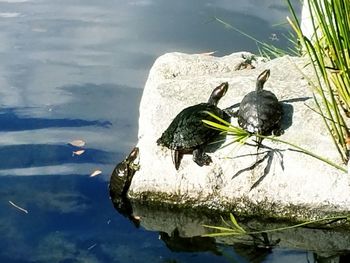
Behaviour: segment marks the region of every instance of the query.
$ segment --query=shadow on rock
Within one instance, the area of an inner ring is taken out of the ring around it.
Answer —
[[[306,101],[312,98],[310,97],[302,97],[298,98],[294,98],[290,99],[282,100],[279,102],[282,104],[283,114],[281,122],[281,127],[283,130],[287,130],[291,125],[292,127],[293,119],[294,108],[292,104],[293,103]]]
[[[260,148],[262,149],[266,149],[266,151],[260,152],[256,151],[258,152],[254,154],[249,154],[237,156],[234,158],[240,158],[249,156],[256,155],[257,157],[256,161],[251,165],[247,167],[237,171],[232,177],[232,179],[236,178],[236,177],[245,172],[250,171],[254,169],[259,165],[265,162],[266,160],[266,164],[265,166],[262,174],[257,181],[254,182],[250,189],[251,190],[252,190],[260,184],[263,180],[270,172],[273,162],[273,160],[277,157],[279,161],[279,165],[281,166],[282,170],[284,170],[284,164],[282,151],[285,151],[283,150],[277,149],[266,146],[262,144],[260,144]],[[263,157],[259,158],[260,155],[263,155]],[[247,144],[247,145],[252,146],[254,145]]]

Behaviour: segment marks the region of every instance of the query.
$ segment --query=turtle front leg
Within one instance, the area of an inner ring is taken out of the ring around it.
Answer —
[[[206,154],[202,148],[198,148],[193,151],[193,161],[197,163],[199,166],[208,165],[213,162],[210,156]]]
[[[140,165],[135,163],[130,163],[130,165],[129,165],[132,170],[136,172],[136,171],[140,170]]]

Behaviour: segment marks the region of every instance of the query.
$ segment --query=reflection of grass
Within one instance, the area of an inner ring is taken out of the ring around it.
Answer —
[[[223,227],[204,225],[204,227],[214,230],[216,230],[219,232],[206,234],[204,236],[212,237],[223,236],[233,236],[254,235],[266,233],[270,233],[282,231],[301,227],[306,226],[312,224],[318,224],[335,221],[344,220],[350,221],[350,217],[345,215],[341,216],[337,216],[327,217],[320,219],[313,220],[293,225],[285,227],[281,227],[272,229],[268,229],[256,231],[247,231],[237,223],[237,221],[234,216],[230,212],[230,223],[226,222],[222,217],[222,220],[225,226]]]

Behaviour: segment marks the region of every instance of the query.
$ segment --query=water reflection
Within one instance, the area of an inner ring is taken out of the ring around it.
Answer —
[[[53,175],[49,176],[16,177],[2,177],[0,188],[1,197],[0,212],[0,232],[2,237],[0,244],[2,248],[0,254],[1,262],[99,262],[97,258],[103,259],[107,262],[113,262],[112,253],[109,253],[107,248],[110,244],[116,249],[126,243],[131,243],[132,238],[128,235],[133,232],[128,223],[118,218],[111,208],[107,195],[106,184],[101,181],[75,174],[64,176]],[[24,214],[8,204],[9,199],[28,210],[28,214]],[[93,251],[88,250],[93,244],[97,244]],[[139,237],[145,236],[141,232]]]
[[[17,131],[30,130],[50,128],[54,128],[74,127],[95,126],[108,128],[112,123],[108,121],[91,121],[79,119],[57,119],[47,118],[25,117],[20,116],[15,112],[20,111],[24,112],[26,109],[20,108],[4,108],[0,110],[0,132],[9,131]],[[29,111],[32,109],[27,109]]]
[[[164,205],[160,206],[148,201],[143,202],[128,199],[127,193],[134,175],[139,168],[136,162],[139,152],[136,146],[126,158],[117,165],[111,176],[109,187],[111,200],[116,210],[131,221],[137,229],[141,226],[150,231],[159,231],[159,237],[170,251],[178,253],[183,252],[189,253],[210,252],[217,256],[226,258],[230,257],[239,262],[254,262],[258,263],[268,261],[273,262],[274,252],[281,250],[280,248],[288,248],[287,258],[301,262],[299,256],[304,257],[307,263],[311,261],[307,252],[298,252],[298,250],[313,251],[312,258],[315,262],[343,262],[350,250],[350,239],[346,231],[317,228],[301,228],[269,233],[251,234],[242,236],[210,237],[204,237],[203,235],[211,232],[203,225],[213,225],[220,226],[219,215],[212,212],[194,211],[189,208],[181,209]],[[274,229],[287,226],[285,223],[266,223],[253,220],[245,220],[242,224],[246,230],[259,231],[256,229]],[[279,256],[277,262],[279,261],[283,256]],[[234,248],[229,251],[229,247]]]
[[[63,87],[62,90],[66,93],[75,94],[71,101],[59,106],[52,106],[50,112],[47,108],[29,107],[3,108],[0,112],[0,155],[2,159],[0,166],[0,174],[30,174],[34,175],[38,173],[50,174],[48,169],[38,169],[33,172],[33,168],[44,167],[51,167],[52,171],[59,171],[63,174],[78,172],[90,173],[92,169],[103,168],[107,177],[115,161],[121,158],[125,150],[136,137],[138,106],[141,95],[141,90],[113,85],[99,85],[86,84],[80,85]],[[77,150],[67,144],[70,140],[83,138],[87,143],[84,154],[77,156],[72,153]],[[80,167],[75,166],[81,163]],[[26,168],[27,172],[22,169]]]
[[[39,145],[27,144],[25,145],[18,145],[0,146],[0,156],[7,156],[6,162],[0,162],[0,169],[20,168],[44,166],[55,165],[64,165],[67,163],[95,163],[108,164],[114,161],[114,155],[104,151],[96,149],[86,149],[86,152],[82,156],[78,158],[72,153],[74,149],[68,145],[45,145],[47,144]]]
[[[133,213],[141,217],[140,223],[146,230],[159,231],[160,238],[171,251],[176,252],[198,252],[209,251],[218,256],[231,256],[239,259],[238,262],[274,262],[280,262],[281,258],[286,257],[286,261],[281,262],[343,262],[348,256],[350,252],[350,239],[346,231],[317,228],[301,228],[272,233],[268,234],[264,233],[258,235],[234,236],[211,238],[201,237],[210,231],[202,226],[205,224],[221,226],[222,222],[217,214],[209,214],[189,209],[182,210],[173,207],[159,206],[152,205],[147,202],[143,203],[127,200],[132,206]],[[242,224],[246,229],[271,229],[286,226],[286,223],[266,223],[253,220],[244,220]],[[278,253],[284,254],[275,258]],[[312,255],[305,251],[313,251]],[[228,250],[229,246],[233,249]]]

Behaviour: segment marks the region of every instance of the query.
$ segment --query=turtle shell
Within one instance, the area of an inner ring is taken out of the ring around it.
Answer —
[[[133,163],[137,157],[139,153],[139,150],[136,146],[125,159],[121,162],[117,164],[110,178],[109,186],[110,194],[110,195],[113,201],[115,197],[126,196],[127,192],[129,189],[132,180],[134,175],[138,169],[138,164]]]
[[[134,173],[134,172],[129,166],[128,161],[124,160],[115,167],[111,176],[109,185],[110,193],[112,200],[114,196],[120,196],[125,195],[130,185],[131,181],[130,177],[132,177]]]
[[[272,92],[264,90],[259,90],[257,91],[253,91],[249,93],[245,96],[240,104],[238,115],[238,122],[241,127],[251,133],[257,133],[263,135],[270,135],[272,131],[279,127],[282,116],[282,107],[277,98]]]
[[[205,125],[202,121],[203,120],[217,121],[205,112],[206,111],[210,112],[223,119],[229,122],[230,117],[218,107],[208,103],[201,103],[184,109],[179,113],[157,141],[158,144],[166,146],[170,149],[182,151],[189,151],[213,141],[221,132]]]

